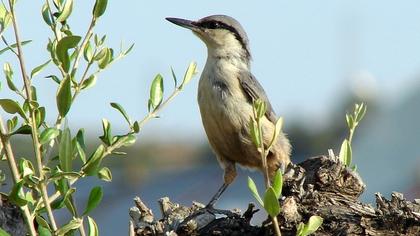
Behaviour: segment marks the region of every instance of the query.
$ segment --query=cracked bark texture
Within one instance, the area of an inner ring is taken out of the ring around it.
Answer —
[[[295,235],[297,225],[301,222],[306,223],[311,215],[321,216],[325,221],[314,235],[420,235],[420,200],[407,201],[401,193],[394,192],[389,201],[379,193],[376,194],[376,208],[361,202],[358,199],[365,189],[365,185],[359,175],[345,166],[334,156],[316,156],[296,165],[290,163],[284,174],[283,196],[279,200],[283,211],[277,216],[283,235]],[[237,213],[217,219],[213,213],[205,210],[201,204],[195,202],[191,207],[181,206],[172,202],[167,198],[163,198],[159,201],[162,217],[156,220],[150,209],[139,198],[135,198],[136,206],[130,209],[130,235],[228,235],[274,235],[271,223],[268,219],[261,225],[251,225],[250,221],[256,211],[254,205],[250,204],[247,211],[241,215]]]

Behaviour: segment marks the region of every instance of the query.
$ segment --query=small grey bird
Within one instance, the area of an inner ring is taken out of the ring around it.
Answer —
[[[237,175],[236,170],[236,164],[246,167],[255,168],[263,171],[261,158],[250,136],[249,122],[253,114],[253,101],[260,98],[267,104],[267,110],[262,122],[264,137],[264,142],[267,147],[272,138],[277,118],[263,88],[251,73],[250,69],[251,55],[247,36],[240,23],[231,17],[224,15],[212,15],[196,21],[174,18],[165,18],[169,21],[179,26],[189,29],[206,44],[208,52],[207,61],[200,78],[198,90],[198,101],[203,124],[210,144],[216,156],[219,163],[224,170],[224,183],[208,204],[207,208],[212,208],[220,196]],[[267,159],[270,177],[272,177],[280,166],[285,167],[290,161],[290,155],[291,147],[289,141],[284,134],[280,133],[276,143],[272,147]]]

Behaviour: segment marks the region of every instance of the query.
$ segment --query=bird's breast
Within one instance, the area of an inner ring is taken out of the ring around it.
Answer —
[[[246,128],[252,113],[252,106],[248,103],[235,72],[226,73],[226,71],[210,70],[205,68],[200,79],[198,91],[198,101],[203,124],[210,143],[215,151],[220,155],[229,156],[233,155],[232,150],[240,150],[240,133]]]

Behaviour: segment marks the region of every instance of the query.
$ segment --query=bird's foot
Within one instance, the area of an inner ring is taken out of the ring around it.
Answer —
[[[206,207],[201,210],[203,210],[215,215],[217,214],[222,215],[224,215],[230,218],[233,218],[240,217],[240,214],[237,213],[229,210],[217,209],[212,205],[207,205]]]

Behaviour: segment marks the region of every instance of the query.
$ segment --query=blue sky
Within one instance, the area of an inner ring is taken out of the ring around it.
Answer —
[[[107,118],[119,128],[123,127],[123,119],[109,106],[109,102],[120,102],[134,118],[140,118],[145,114],[150,82],[158,72],[165,77],[167,95],[173,86],[170,71],[171,65],[181,78],[189,61],[197,61],[199,70],[203,69],[206,58],[205,45],[191,33],[164,20],[168,16],[196,19],[213,14],[227,14],[240,21],[248,34],[254,60],[252,66],[254,74],[264,87],[276,112],[284,117],[286,121],[298,118],[307,122],[321,122],[326,119],[326,114],[349,89],[374,91],[384,103],[395,104],[411,86],[418,85],[416,77],[419,73],[420,63],[420,3],[414,0],[401,2],[372,0],[314,1],[205,1],[120,1],[109,1],[107,13],[98,21],[97,32],[108,35],[108,44],[118,49],[121,39],[127,44],[136,43],[135,48],[129,56],[114,65],[100,76],[97,85],[80,96],[69,115],[70,124],[74,129],[91,124],[88,130],[93,136],[101,131],[100,119]],[[197,76],[162,114],[162,118],[149,123],[144,130],[147,136],[153,134],[163,137],[169,132],[184,138],[194,138],[205,139],[196,101]],[[18,15],[23,39],[33,39],[33,43],[25,47],[28,67],[32,68],[47,60],[45,48],[47,37],[51,34],[40,17],[41,1],[26,2],[18,1]],[[93,1],[75,1],[75,8],[70,21],[75,34],[84,35]],[[34,82],[39,88],[38,93],[42,103],[55,110],[55,84],[39,76]],[[10,56],[3,60],[15,61]],[[9,95],[3,88],[2,96]],[[56,115],[50,114],[49,119],[53,120]]]

